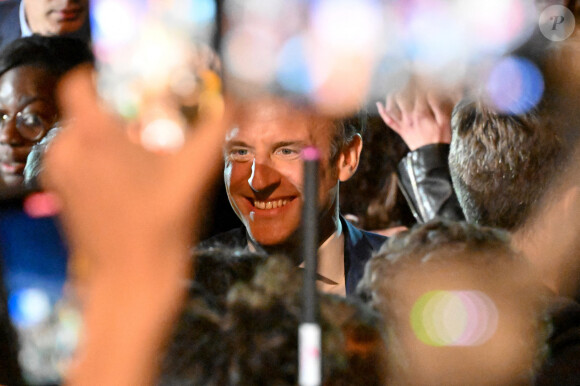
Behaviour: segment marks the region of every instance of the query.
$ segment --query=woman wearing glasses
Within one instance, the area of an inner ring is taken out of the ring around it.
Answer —
[[[0,52],[0,184],[7,186],[17,186],[23,183],[23,171],[32,146],[41,140],[60,118],[55,95],[56,86],[61,77],[72,68],[83,63],[92,63],[93,59],[91,51],[83,42],[74,39],[58,37],[43,37],[37,35],[16,40]]]

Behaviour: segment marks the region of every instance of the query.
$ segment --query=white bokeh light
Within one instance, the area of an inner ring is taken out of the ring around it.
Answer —
[[[275,77],[279,45],[274,32],[256,27],[243,27],[232,30],[225,38],[224,43],[225,48],[224,59],[227,67],[232,75],[247,81],[265,85],[272,81]]]
[[[368,52],[368,50],[374,50],[381,37],[382,25],[382,9],[379,2],[371,0],[320,0],[312,11],[312,27],[315,34],[322,44],[335,50],[351,52]]]
[[[165,119],[161,118],[147,124],[141,132],[141,143],[144,148],[152,152],[165,153],[170,153],[179,150],[183,145],[185,141],[184,131],[179,124],[169,119]]]
[[[93,20],[94,41],[101,47],[108,46],[117,46],[125,44],[132,40],[138,32],[139,20],[139,14],[134,6],[133,2],[121,0],[100,0],[92,2],[92,7],[91,11]]]

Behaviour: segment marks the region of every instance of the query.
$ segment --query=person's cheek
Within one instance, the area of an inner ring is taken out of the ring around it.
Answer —
[[[336,194],[338,189],[338,179],[336,171],[336,167],[331,166],[326,163],[321,163],[319,171],[319,202],[321,206],[326,207],[330,207],[336,198]]]
[[[292,186],[301,194],[303,193],[303,162],[299,159],[280,162],[274,165],[276,169],[282,176],[286,183]]]
[[[251,162],[237,162],[227,161],[224,170],[224,179],[227,193],[231,203],[233,205],[236,212],[240,211],[238,202],[243,199],[242,197],[244,193],[249,193],[248,184],[248,179],[251,174]]]
[[[230,189],[232,181],[233,163],[229,161],[226,159],[224,167],[224,180],[226,188],[228,195],[230,194]]]

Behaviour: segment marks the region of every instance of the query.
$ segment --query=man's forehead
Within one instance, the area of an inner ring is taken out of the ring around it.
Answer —
[[[264,140],[290,141],[297,140],[304,141],[308,140],[316,142],[322,138],[330,138],[331,128],[330,121],[321,117],[318,117],[307,111],[287,105],[264,105],[264,109],[249,109],[238,114],[231,129],[227,133],[226,140],[240,140],[244,139],[253,141]]]
[[[238,106],[234,119],[237,126],[245,130],[265,128],[270,130],[278,128],[282,129],[293,124],[297,126],[306,126],[308,120],[307,116],[311,114],[290,103],[280,100],[266,99],[257,101],[247,102]]]

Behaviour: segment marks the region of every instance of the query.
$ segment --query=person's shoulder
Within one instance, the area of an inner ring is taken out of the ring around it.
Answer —
[[[551,332],[548,341],[549,351],[537,376],[536,375],[535,385],[577,385],[580,378],[580,304],[576,301],[569,299],[559,298],[553,301],[549,313],[551,324]]]
[[[371,232],[360,229],[356,227],[351,223],[341,217],[341,222],[343,227],[343,231],[345,235],[350,241],[353,245],[357,245],[363,242],[369,245],[372,250],[377,250],[389,239],[386,236]]]
[[[0,9],[3,10],[7,10],[18,9],[18,8],[20,4],[20,0],[0,0]]]
[[[19,8],[20,0],[0,0],[0,51],[12,41],[20,37],[21,33],[19,15]]]
[[[380,248],[383,244],[385,242],[388,240],[388,237],[377,233],[371,232],[370,231],[360,230],[363,234],[366,239],[375,247]]]
[[[243,248],[247,247],[247,240],[244,226],[239,228],[236,228],[226,232],[220,233],[209,238],[199,243],[196,249],[221,248],[229,248],[234,249],[239,248]]]
[[[12,0],[0,0],[0,21],[4,23],[12,20],[13,24],[19,25],[19,11],[18,13],[20,1]]]
[[[346,282],[346,286],[347,294],[352,294],[363,275],[365,265],[372,256],[379,251],[382,245],[386,242],[388,238],[382,235],[377,234],[359,229],[347,221],[342,216],[340,218],[345,239],[344,250],[345,269],[347,273]]]

